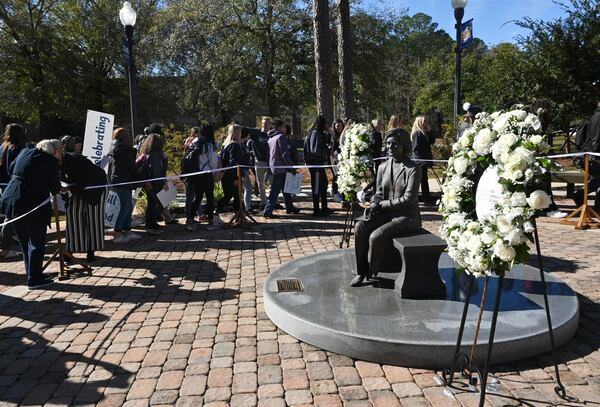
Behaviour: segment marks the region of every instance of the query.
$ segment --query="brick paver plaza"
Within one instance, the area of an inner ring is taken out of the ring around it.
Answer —
[[[164,235],[122,245],[107,243],[107,251],[100,253],[92,276],[59,282],[46,291],[26,292],[21,286],[26,282],[21,260],[2,263],[0,274],[0,406],[25,405],[59,406],[72,404],[131,407],[148,405],[274,407],[289,405],[348,406],[477,406],[478,395],[442,386],[439,372],[373,364],[326,352],[301,342],[277,329],[264,313],[262,289],[266,276],[281,264],[310,254],[337,249],[343,224],[343,213],[339,208],[335,216],[324,221],[307,216],[307,205],[302,216],[283,216],[247,230],[235,229],[187,232],[182,225],[170,228]],[[553,394],[553,362],[548,355],[510,365],[496,366],[487,400],[490,405],[545,405],[562,402],[566,405],[600,405],[600,231],[578,231],[546,218],[539,221],[546,267],[578,292],[581,306],[580,326],[575,339],[559,350],[561,376],[569,394],[578,402],[566,403]],[[424,215],[426,228],[437,233],[440,217],[431,207]]]

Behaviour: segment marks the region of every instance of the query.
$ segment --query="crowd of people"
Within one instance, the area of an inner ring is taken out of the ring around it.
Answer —
[[[109,190],[117,195],[120,203],[114,226],[114,243],[125,243],[140,239],[141,235],[132,231],[132,221],[135,199],[144,196],[146,203],[144,229],[150,235],[160,235],[167,226],[178,222],[162,204],[158,195],[172,184],[167,182],[169,156],[165,152],[166,137],[161,125],[154,123],[143,129],[145,133],[134,138],[124,127],[113,130],[111,150],[98,166],[81,154],[82,142],[80,138],[65,136],[61,138],[26,144],[24,127],[10,123],[5,129],[0,150],[0,182],[2,189],[0,212],[10,222],[0,231],[0,258],[10,257],[14,237],[18,240],[27,271],[29,287],[34,288],[52,283],[42,272],[47,227],[50,223],[52,211],[50,194],[59,194],[64,202],[66,218],[66,250],[70,253],[83,253],[87,262],[95,261],[95,252],[105,248],[105,200]],[[337,158],[344,141],[344,133],[354,124],[352,120],[328,122],[323,116],[317,116],[301,145],[294,141],[290,124],[280,119],[262,118],[260,128],[246,127],[233,123],[227,126],[222,143],[215,141],[215,129],[208,123],[192,128],[182,147],[181,174],[195,174],[182,177],[186,188],[185,227],[189,230],[197,230],[201,222],[207,222],[207,231],[223,228],[222,212],[244,210],[252,214],[260,211],[266,219],[280,216],[275,211],[285,209],[287,215],[302,212],[294,203],[294,196],[286,191],[286,177],[297,172],[298,164],[309,167],[313,217],[328,217],[332,212],[328,205],[331,200],[341,202],[343,198],[338,190],[336,170]],[[412,158],[432,160],[431,146],[435,140],[431,133],[431,124],[426,116],[416,117],[410,135],[398,115],[392,115],[385,130],[383,121],[376,119],[370,122],[373,141],[373,170],[374,174],[386,153],[383,142],[389,134],[401,133],[412,140]],[[420,164],[422,168],[421,200],[431,200],[426,173],[430,163],[425,161]],[[222,193],[221,199],[214,198],[220,182]],[[282,194],[284,207],[277,202]]]

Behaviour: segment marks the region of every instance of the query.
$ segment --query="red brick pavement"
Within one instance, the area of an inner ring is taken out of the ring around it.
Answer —
[[[188,232],[181,226],[172,226],[166,234],[123,245],[106,244],[109,251],[100,253],[93,275],[58,283],[46,291],[25,292],[16,286],[25,282],[21,262],[1,263],[0,283],[0,405],[56,405],[145,406],[149,405],[274,407],[288,405],[347,406],[476,406],[476,394],[442,387],[439,372],[373,364],[326,352],[300,342],[276,328],[267,318],[263,308],[262,285],[268,273],[284,262],[322,251],[337,249],[343,222],[341,210],[331,220],[320,220],[301,215],[273,220],[248,230],[232,229],[215,232]],[[573,405],[600,403],[600,299],[598,238],[600,231],[578,231],[545,219],[540,222],[540,232],[547,268],[580,292],[582,313],[578,335],[559,351],[561,376],[569,394],[579,401]],[[551,359],[547,355],[506,366],[496,366],[495,374],[500,380],[492,385],[494,395],[487,396],[488,405],[545,405],[561,402],[553,393]],[[436,212],[427,212],[425,225],[434,232],[440,224]]]

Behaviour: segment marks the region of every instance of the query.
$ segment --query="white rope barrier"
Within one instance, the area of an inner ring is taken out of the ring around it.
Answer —
[[[17,221],[29,215],[37,210],[41,208],[50,202],[50,197],[43,202],[28,212],[19,216],[15,218],[13,218],[0,224],[0,228],[4,227],[4,226]]]
[[[205,174],[209,174],[217,172],[222,172],[238,168],[246,168],[250,169],[254,168],[277,169],[289,169],[334,168],[340,166],[336,164],[325,164],[321,165],[303,165],[281,166],[258,166],[244,165],[230,166],[216,169],[212,169],[176,175],[152,178],[134,181],[111,184],[88,186],[83,189],[87,190],[132,185],[141,185],[152,182],[159,181],[179,179]],[[572,153],[552,155],[542,157],[552,159],[569,158],[589,156],[600,157],[600,153],[584,152]],[[45,205],[50,202],[50,197],[39,205],[28,212],[13,219],[4,222],[0,224],[0,228],[31,214]],[[443,163],[448,163],[448,160],[441,160],[413,159],[414,162]],[[372,160],[375,161],[385,160],[389,157],[379,157]]]

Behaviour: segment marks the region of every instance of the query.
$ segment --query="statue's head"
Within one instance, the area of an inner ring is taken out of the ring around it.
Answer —
[[[412,149],[412,145],[409,134],[403,129],[394,129],[387,133],[385,141],[388,154],[390,156],[397,160],[401,160],[409,157]]]

